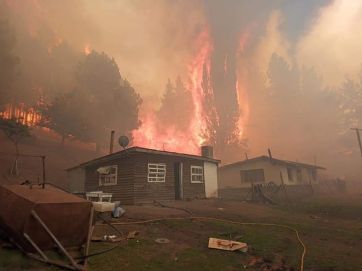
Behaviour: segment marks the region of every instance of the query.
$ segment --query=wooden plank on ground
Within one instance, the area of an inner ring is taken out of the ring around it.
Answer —
[[[208,247],[210,248],[223,250],[232,251],[240,250],[245,251],[247,250],[247,245],[246,243],[229,240],[225,240],[216,238],[209,238],[209,242]]]

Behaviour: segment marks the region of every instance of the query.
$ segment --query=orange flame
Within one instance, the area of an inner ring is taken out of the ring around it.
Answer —
[[[133,144],[137,146],[141,146],[155,149],[187,153],[192,154],[199,154],[200,152],[199,147],[208,139],[205,135],[206,129],[206,123],[203,105],[204,96],[202,86],[204,67],[206,67],[208,73],[210,70],[210,53],[212,48],[210,42],[209,33],[206,31],[200,34],[196,42],[197,51],[194,57],[188,67],[189,80],[188,89],[192,98],[194,111],[189,126],[185,131],[180,131],[174,126],[165,127],[157,118],[153,111],[148,110],[141,113],[141,118],[142,124],[140,128],[133,131]]]
[[[84,53],[85,55],[89,55],[92,51],[91,46],[88,44],[86,44],[84,48]]]
[[[41,119],[41,115],[33,108],[28,108],[22,103],[18,105],[15,105],[9,104],[5,106],[5,110],[2,112],[0,112],[0,117],[6,119],[15,119],[19,121],[21,123],[32,127],[36,126],[40,123]]]
[[[243,139],[244,131],[245,133],[245,126],[247,125],[249,118],[250,114],[250,110],[248,100],[248,96],[245,88],[241,86],[240,82],[238,79],[236,82],[237,97],[239,108],[239,112],[238,127],[237,132],[239,140]]]
[[[63,39],[61,37],[55,36],[54,36],[53,40],[48,46],[48,54],[52,54],[53,50],[53,49],[58,47],[63,43]]]
[[[245,84],[242,84],[243,81],[240,75],[240,70],[238,73],[238,78],[236,82],[236,89],[237,99],[239,107],[239,115],[237,131],[236,130],[239,140],[243,139],[244,132],[250,116],[250,110],[248,100],[248,96]],[[243,33],[242,34],[239,41],[238,57],[239,59],[241,55],[244,50],[245,47],[249,38],[250,34],[249,30],[248,30]]]

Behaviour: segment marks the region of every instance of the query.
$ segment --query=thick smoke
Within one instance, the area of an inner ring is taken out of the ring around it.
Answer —
[[[174,89],[176,78],[180,77],[186,88],[188,84],[189,63],[195,55],[195,41],[202,31],[208,31],[212,48],[211,54],[210,75],[204,73],[203,90],[208,94],[204,101],[206,110],[209,106],[208,125],[212,143],[216,143],[218,153],[224,162],[243,159],[246,151],[251,156],[265,154],[267,148],[271,148],[274,155],[282,158],[313,163],[315,156],[317,162],[327,167],[332,175],[354,177],[361,176],[359,155],[355,135],[348,129],[352,126],[361,125],[362,121],[357,109],[361,104],[360,69],[362,58],[359,48],[362,25],[361,14],[362,6],[355,1],[344,0],[292,1],[242,1],[236,0],[184,1],[178,0],[134,1],[43,1],[39,0],[23,1],[1,1],[8,11],[1,13],[15,29],[17,43],[15,52],[24,64],[19,72],[33,82],[30,86],[18,86],[18,89],[32,88],[26,92],[31,100],[37,92],[45,91],[34,88],[39,80],[48,82],[46,88],[51,94],[58,91],[56,87],[65,88],[73,83],[71,75],[87,47],[105,53],[115,58],[122,76],[129,80],[142,97],[144,113],[154,110],[167,121],[167,106],[162,106],[166,83],[170,77]],[[55,74],[47,78],[43,78],[50,66]],[[228,148],[225,142],[236,144],[241,148]],[[48,57],[56,54],[73,57]],[[174,100],[172,92],[168,100]],[[53,59],[64,59],[60,63]],[[189,108],[184,112],[193,112]]]

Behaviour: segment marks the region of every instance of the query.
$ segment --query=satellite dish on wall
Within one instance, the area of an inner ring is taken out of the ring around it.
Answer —
[[[129,138],[127,136],[123,135],[119,137],[118,141],[120,146],[124,148],[124,149],[128,146],[129,142]]]

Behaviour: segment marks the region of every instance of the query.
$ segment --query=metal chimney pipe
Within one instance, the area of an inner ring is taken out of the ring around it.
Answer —
[[[270,160],[272,160],[272,156],[270,148],[268,148],[268,153]]]
[[[114,140],[114,136],[115,132],[113,129],[111,132],[110,143],[110,147],[109,154],[112,154],[113,152]]]
[[[201,146],[201,156],[204,157],[209,158],[213,158],[213,148],[212,146],[204,145],[206,146]]]

